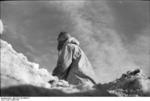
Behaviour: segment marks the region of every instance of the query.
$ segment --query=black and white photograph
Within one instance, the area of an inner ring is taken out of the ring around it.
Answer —
[[[8,0],[0,1],[0,81],[1,101],[11,101],[11,100],[7,98],[11,97],[25,97],[21,99],[27,99],[31,97],[76,97],[118,97],[139,97],[150,98],[150,1],[146,0],[30,0],[22,0],[18,1]],[[18,101],[19,100],[14,100],[15,98],[12,101]]]

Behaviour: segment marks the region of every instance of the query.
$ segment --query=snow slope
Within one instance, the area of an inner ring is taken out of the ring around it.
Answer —
[[[35,63],[29,62],[27,58],[23,54],[19,53],[17,53],[12,47],[10,43],[9,45],[6,41],[0,40],[1,46],[0,44],[1,62],[1,88],[6,87],[14,85],[25,84],[31,84],[37,86],[49,87],[50,86],[47,82],[48,80],[53,79],[55,78],[51,76],[46,69],[42,68],[39,68],[39,65]]]

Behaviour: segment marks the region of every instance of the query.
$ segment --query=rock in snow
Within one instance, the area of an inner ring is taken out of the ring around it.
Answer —
[[[0,56],[1,76],[1,95],[6,96],[150,96],[150,79],[145,76],[145,75],[140,72],[142,71],[138,69],[133,71],[129,71],[121,76],[120,78],[116,80],[106,84],[99,84],[95,85],[92,89],[86,88],[82,88],[74,85],[70,85],[67,81],[61,80],[60,80],[56,77],[52,76],[47,70],[43,68],[39,68],[39,66],[37,63],[29,62],[27,58],[27,57],[20,53],[18,53],[12,48],[11,44],[7,43],[6,41],[0,40],[0,50],[1,58]]]

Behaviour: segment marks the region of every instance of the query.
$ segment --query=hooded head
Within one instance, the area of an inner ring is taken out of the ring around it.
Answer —
[[[59,34],[57,39],[58,43],[58,44],[57,48],[59,52],[61,50],[63,46],[66,41],[67,40],[71,37],[70,34],[69,34],[66,32],[60,32],[60,34]]]
[[[62,42],[67,40],[72,36],[66,32],[60,32],[60,34],[58,36],[57,40],[58,42]]]
[[[60,32],[60,34],[59,34],[57,39],[58,43],[57,49],[59,50],[57,51],[60,51],[65,43],[70,43],[74,44],[79,45],[79,41],[73,37],[71,37],[71,35],[69,33],[65,32]]]

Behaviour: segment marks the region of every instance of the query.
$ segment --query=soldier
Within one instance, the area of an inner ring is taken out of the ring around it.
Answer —
[[[94,72],[93,68],[87,57],[83,51],[79,46],[79,41],[66,32],[61,32],[58,37],[57,39],[58,43],[58,48],[57,46],[58,52],[58,59],[56,68],[53,70],[53,74],[54,76],[58,76],[59,79],[62,79],[67,81],[71,84],[78,85],[85,85],[92,86],[97,83],[97,79]]]

